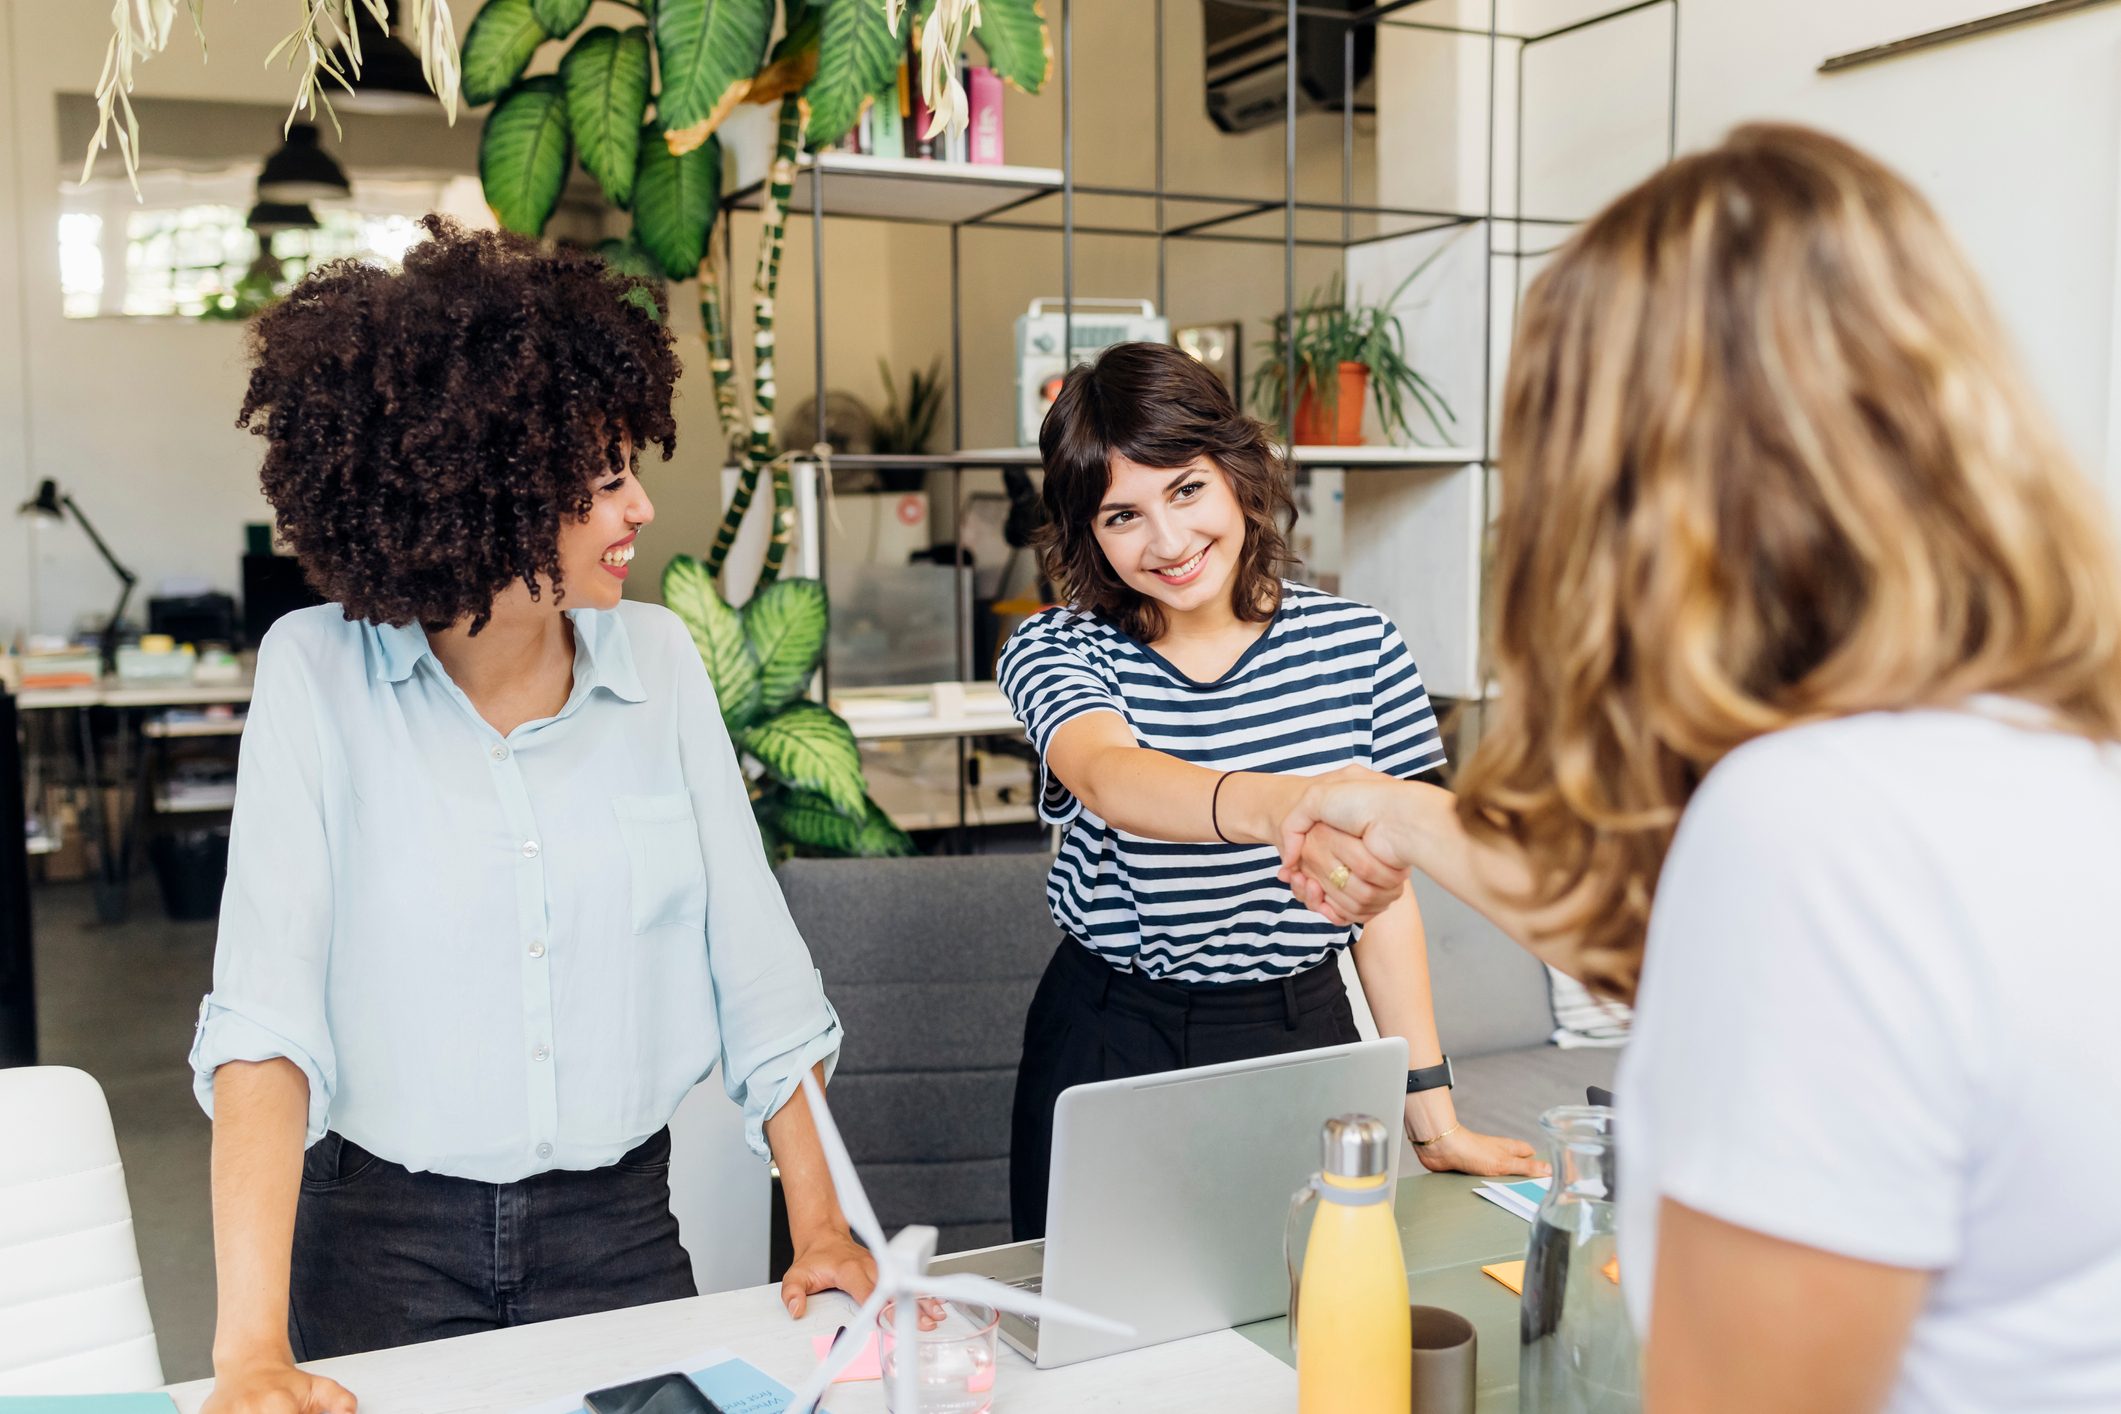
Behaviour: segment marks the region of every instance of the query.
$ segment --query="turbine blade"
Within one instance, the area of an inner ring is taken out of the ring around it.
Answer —
[[[973,1302],[1016,1313],[1122,1335],[1134,1335],[1132,1326],[970,1272],[940,1275],[928,1275],[921,1278],[923,1294],[954,1300]]]

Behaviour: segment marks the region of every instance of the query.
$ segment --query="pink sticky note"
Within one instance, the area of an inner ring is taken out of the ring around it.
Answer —
[[[833,1383],[878,1380],[882,1378],[878,1333],[872,1330],[859,1353],[836,1375]],[[822,1334],[811,1338],[816,1358],[822,1362],[832,1348],[833,1335]]]

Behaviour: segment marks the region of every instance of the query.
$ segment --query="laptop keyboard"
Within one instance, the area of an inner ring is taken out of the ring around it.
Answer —
[[[1040,1272],[1010,1280],[1003,1281],[1003,1285],[1035,1294],[1042,1291],[1043,1273]],[[1028,1313],[1017,1313],[1017,1319],[1023,1321],[1034,1333],[1040,1329],[1040,1319],[1037,1315]]]

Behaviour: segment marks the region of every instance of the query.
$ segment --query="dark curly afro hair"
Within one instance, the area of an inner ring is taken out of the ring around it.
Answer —
[[[407,251],[402,272],[348,260],[321,266],[254,322],[249,338],[253,365],[238,425],[268,440],[260,479],[280,526],[318,592],[342,605],[348,618],[436,627],[470,619],[474,633],[485,624],[495,597],[513,582],[563,598],[557,543],[563,516],[586,520],[596,480],[626,468],[625,440],[674,450],[673,389],[679,370],[657,287],[613,273],[596,256],[499,233],[466,231],[444,217],[423,219],[429,238]]]

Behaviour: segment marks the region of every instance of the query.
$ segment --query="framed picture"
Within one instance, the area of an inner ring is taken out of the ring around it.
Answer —
[[[1241,324],[1236,321],[1181,327],[1174,330],[1174,341],[1177,346],[1204,364],[1222,380],[1241,407],[1243,403]]]

